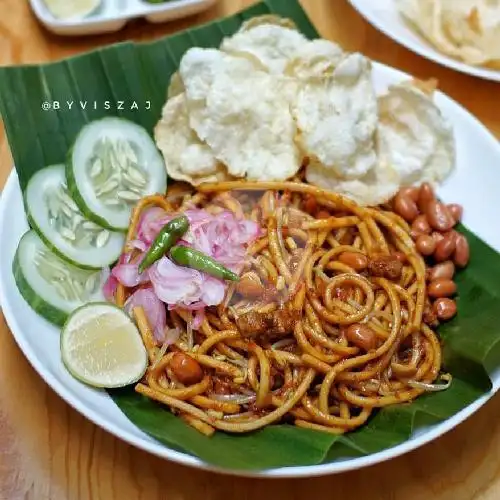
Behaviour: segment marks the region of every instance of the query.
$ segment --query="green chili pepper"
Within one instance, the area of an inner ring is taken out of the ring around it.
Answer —
[[[189,247],[183,246],[174,246],[170,251],[170,255],[173,261],[179,265],[201,271],[217,278],[233,281],[239,281],[239,276],[228,269],[211,257],[201,252]]]
[[[162,229],[155,239],[139,266],[139,273],[141,273],[164,255],[187,231],[189,227],[189,221],[187,217],[183,215],[168,222]]]

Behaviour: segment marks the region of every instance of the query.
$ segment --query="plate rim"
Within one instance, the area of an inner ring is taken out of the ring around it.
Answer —
[[[151,439],[150,441],[119,428],[111,421],[75,398],[57,378],[44,368],[43,364],[22,334],[14,312],[7,300],[8,294],[4,282],[0,279],[0,302],[6,322],[16,343],[25,357],[44,382],[68,404],[88,420],[117,438],[137,448],[164,459],[186,466],[226,475],[242,477],[277,478],[292,478],[326,476],[364,468],[398,457],[416,449],[446,434],[468,418],[489,401],[500,388],[500,382],[494,383],[492,389],[451,417],[436,424],[417,437],[411,438],[395,446],[370,455],[322,464],[284,467],[256,470],[246,470],[228,469],[207,463],[187,453],[177,451],[156,440],[138,428],[140,432]],[[437,91],[437,97],[452,103],[457,107],[457,112],[467,116],[468,120],[498,149],[500,159],[500,144],[490,130],[462,105],[443,92]],[[17,172],[12,168],[1,194],[0,203],[0,235],[4,230],[8,200],[12,197],[14,191],[18,186]],[[383,71],[392,79],[411,78],[409,74],[387,65],[373,61],[374,70]],[[3,252],[0,244],[0,259]],[[105,395],[112,402],[111,396]]]
[[[423,42],[418,44],[412,42],[398,36],[385,27],[384,23],[379,21],[377,17],[370,12],[367,12],[362,6],[363,0],[347,0],[348,2],[360,16],[376,29],[399,45],[422,57],[439,65],[458,72],[485,80],[489,81],[500,82],[500,70],[479,66],[473,66],[445,54],[441,53],[431,45],[427,46]]]

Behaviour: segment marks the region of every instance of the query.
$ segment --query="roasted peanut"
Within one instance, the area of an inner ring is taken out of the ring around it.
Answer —
[[[448,320],[455,316],[457,311],[457,307],[455,301],[451,299],[443,297],[436,300],[433,305],[434,310],[438,319],[444,321]]]
[[[447,279],[451,280],[453,278],[455,271],[455,267],[453,262],[449,260],[436,265],[428,270],[428,277],[429,281],[433,281],[437,279]]]
[[[411,199],[415,202],[417,202],[418,201],[420,188],[418,187],[414,187],[410,186],[408,187],[404,187],[399,190],[399,193],[405,197],[409,197]]]
[[[456,246],[456,238],[455,233],[450,231],[444,235],[443,239],[437,243],[436,248],[434,253],[434,257],[437,262],[442,262],[450,258],[450,256],[454,253]]]
[[[199,363],[189,355],[181,352],[176,352],[170,361],[169,366],[178,381],[185,385],[191,385],[200,382],[203,377],[203,372]]]
[[[361,271],[365,270],[368,266],[368,259],[365,255],[361,253],[353,252],[346,251],[341,253],[338,258],[340,262],[350,267],[356,271]]]
[[[434,191],[432,187],[429,183],[423,183],[419,191],[419,195],[417,203],[418,207],[421,212],[425,214],[428,206],[431,201],[435,200],[435,196]]]
[[[423,233],[416,231],[412,229],[411,231],[410,229],[410,236],[415,242]]]
[[[369,269],[370,273],[374,276],[380,277],[384,277],[388,279],[395,280],[400,278],[402,271],[403,265],[398,259],[391,255],[381,255],[371,259],[369,263]]]
[[[407,221],[412,222],[419,214],[417,206],[415,202],[408,196],[404,196],[399,192],[394,199],[394,211]]]
[[[431,233],[431,235],[436,242],[437,243],[443,239],[444,238],[443,234],[437,231],[435,231]]]
[[[431,228],[428,221],[427,222],[427,217],[424,215],[420,215],[415,218],[411,226],[412,230],[421,234],[430,234],[431,232]]]
[[[436,243],[432,236],[423,234],[417,238],[416,243],[416,247],[418,251],[421,255],[428,256],[433,254],[436,248]]]
[[[455,294],[457,286],[452,280],[440,278],[429,283],[428,290],[428,295],[433,298],[449,297]]]
[[[433,200],[428,203],[426,211],[427,219],[432,228],[439,231],[447,231],[451,229],[456,224],[448,209],[445,205],[436,200]]]
[[[371,328],[364,324],[355,323],[350,325],[347,329],[345,333],[347,340],[356,346],[366,351],[374,350],[376,346],[376,337],[375,333]]]
[[[455,241],[456,245],[455,253],[453,258],[455,263],[458,267],[465,267],[468,263],[470,255],[470,251],[469,244],[466,238],[463,234],[456,233]]]
[[[457,223],[461,220],[463,213],[463,207],[459,204],[453,203],[455,204],[448,204],[447,207],[450,214],[453,218],[455,222],[456,223]]]

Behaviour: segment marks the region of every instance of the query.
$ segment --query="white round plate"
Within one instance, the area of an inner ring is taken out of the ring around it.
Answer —
[[[131,423],[105,393],[85,386],[74,379],[65,369],[60,359],[59,342],[59,331],[39,317],[25,302],[17,290],[11,270],[11,265],[19,239],[28,228],[23,209],[22,197],[16,174],[12,172],[3,192],[0,207],[0,299],[6,319],[19,346],[38,373],[58,394],[78,411],[96,424],[130,444],[164,458],[189,466],[236,475],[278,477],[294,477],[324,475],[355,469],[381,462],[412,450],[436,438],[459,424],[485,403],[500,388],[500,370],[491,374],[494,381],[493,390],[451,418],[439,424],[422,429],[408,441],[385,451],[364,457],[338,461],[323,465],[283,468],[253,472],[219,469],[188,455],[172,450],[145,434]],[[438,93],[435,101],[454,125],[457,144],[457,166],[453,174],[441,188],[438,194],[447,202],[457,202],[463,204],[465,209],[465,224],[491,246],[500,252],[500,233],[492,214],[500,214],[500,146],[493,136],[468,112],[445,95]],[[381,64],[374,64],[374,80],[377,92],[381,93],[389,86],[410,76]]]
[[[441,53],[422,37],[407,25],[399,13],[396,6],[395,0],[348,0],[355,9],[371,24],[390,38],[414,52],[437,63],[461,72],[489,80],[500,81],[500,70],[486,68],[473,66],[465,63]]]

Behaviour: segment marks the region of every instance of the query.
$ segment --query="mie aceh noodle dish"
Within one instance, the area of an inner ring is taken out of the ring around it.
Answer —
[[[186,193],[184,184],[172,185],[166,197],[156,195],[143,198],[134,209],[124,255],[113,273],[119,280],[115,294],[116,303],[132,310],[146,345],[150,364],[136,391],[165,405],[198,430],[209,436],[216,429],[237,433],[248,432],[273,423],[284,422],[333,433],[344,433],[364,424],[376,408],[410,401],[428,390],[441,390],[450,382],[445,374],[443,384],[434,384],[441,368],[441,345],[432,327],[455,313],[452,301],[443,297],[450,295],[449,260],[432,269],[436,276],[428,288],[429,270],[413,242],[411,226],[389,206],[366,209],[339,195],[315,188],[298,179],[294,182],[245,183],[232,182],[201,186],[197,192]],[[400,206],[405,196],[430,195],[428,203],[436,203],[428,186],[402,191],[394,201]],[[150,279],[159,298],[168,304],[184,302],[184,307],[169,307],[165,318],[161,310],[152,311],[154,299]],[[155,247],[158,256],[147,277],[133,272],[146,254],[151,263]],[[165,225],[184,226],[184,234],[158,233]],[[189,249],[206,254],[208,261],[184,255]],[[185,256],[182,266],[172,270],[172,262],[179,262],[178,253]],[[155,321],[156,325],[149,324],[145,309]],[[212,255],[220,265],[214,272]],[[151,251],[144,248],[154,240]],[[227,279],[226,284],[213,276]]]
[[[425,392],[447,390],[452,378],[442,371],[442,349],[436,326],[457,314],[455,272],[469,263],[469,247],[466,237],[454,229],[462,216],[461,205],[441,203],[433,189],[454,169],[455,151],[452,129],[433,100],[435,82],[406,81],[392,86],[378,97],[373,86],[370,61],[361,54],[348,54],[330,40],[307,40],[289,21],[268,16],[248,20],[233,37],[226,38],[219,49],[192,48],[184,56],[168,90],[169,96],[155,130],[155,142],[143,127],[111,116],[85,125],[76,139],[65,165],[52,165],[35,173],[26,187],[25,204],[32,229],[21,238],[12,268],[20,293],[34,310],[61,328],[61,359],[72,375],[93,386],[111,388],[134,384],[136,392],[161,404],[208,437],[217,430],[241,434],[282,422],[339,435],[362,426],[379,407],[410,402]]]

